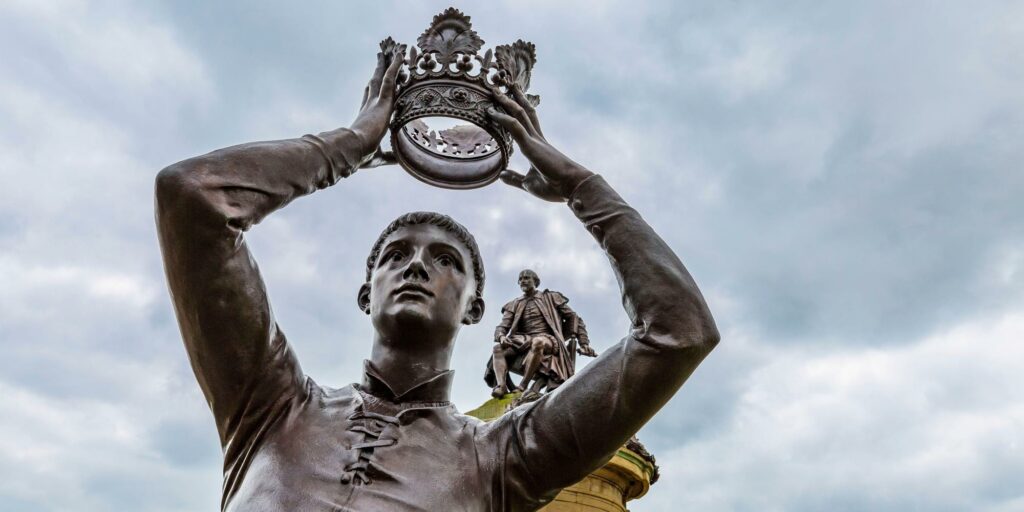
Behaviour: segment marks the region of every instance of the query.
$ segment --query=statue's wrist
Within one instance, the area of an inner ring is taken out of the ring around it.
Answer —
[[[325,135],[329,135],[331,144],[339,151],[343,152],[348,162],[352,165],[354,170],[360,167],[373,156],[377,146],[369,147],[368,141],[368,137],[358,129],[348,128],[340,128],[329,132],[325,132]]]
[[[309,134],[302,136],[303,140],[315,146],[327,161],[331,177],[335,177],[332,183],[338,178],[347,177],[354,173],[363,162],[362,150],[360,148],[361,138],[351,130],[344,128],[321,133],[317,135]]]
[[[595,173],[581,166],[575,165],[566,172],[566,178],[562,180],[561,192],[567,200],[570,199],[573,194],[582,182],[594,175]]]

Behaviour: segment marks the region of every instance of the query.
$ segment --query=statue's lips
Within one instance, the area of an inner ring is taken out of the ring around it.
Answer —
[[[393,292],[393,295],[397,296],[405,294],[408,295],[421,295],[429,297],[433,297],[434,294],[425,288],[421,286],[413,284],[405,284]]]

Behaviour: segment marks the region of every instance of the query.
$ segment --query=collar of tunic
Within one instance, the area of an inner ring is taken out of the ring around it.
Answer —
[[[358,387],[363,392],[395,403],[432,402],[445,405],[449,402],[450,392],[454,376],[454,370],[444,370],[414,384],[406,390],[397,390],[395,386],[390,385],[369,360],[364,360],[364,370],[363,381]]]

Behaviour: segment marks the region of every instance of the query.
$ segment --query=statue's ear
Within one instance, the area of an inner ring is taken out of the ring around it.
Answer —
[[[357,302],[359,307],[364,313],[369,314],[370,312],[370,283],[364,283],[360,288],[357,297]]]
[[[482,319],[485,308],[485,304],[483,299],[479,297],[475,297],[469,304],[465,315],[462,320],[462,323],[466,325],[472,325],[477,323]]]

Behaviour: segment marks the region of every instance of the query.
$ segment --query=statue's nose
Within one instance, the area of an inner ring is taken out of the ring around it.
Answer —
[[[418,251],[410,258],[410,261],[403,274],[403,279],[411,281],[429,281],[429,275],[424,264],[422,252]]]

